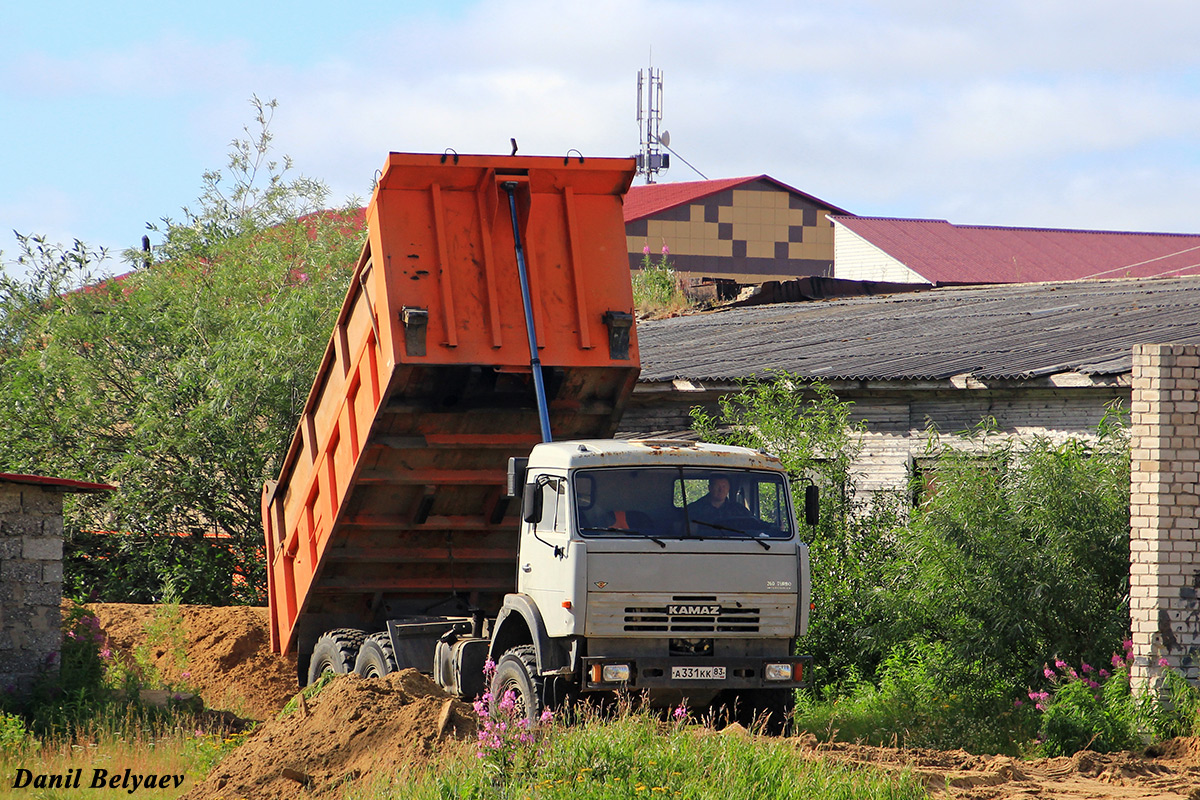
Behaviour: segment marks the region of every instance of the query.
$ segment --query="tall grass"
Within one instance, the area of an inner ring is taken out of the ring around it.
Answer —
[[[131,775],[182,776],[182,784],[176,788],[174,780],[170,780],[168,789],[139,788],[137,792],[165,800],[180,797],[204,778],[221,757],[241,741],[243,736],[204,731],[195,721],[182,718],[169,722],[154,723],[135,713],[96,719],[80,727],[42,739],[27,735],[20,742],[10,739],[0,740],[0,800],[11,798],[129,798],[132,783],[115,787],[89,788],[101,769],[110,777],[124,778],[126,768]],[[15,789],[19,770],[26,770],[33,775],[73,776],[79,770],[79,788],[35,788],[34,784]]]
[[[685,723],[667,723],[647,713],[632,713],[609,720],[588,717],[571,725],[555,725],[529,746],[533,752],[529,767],[502,780],[485,760],[467,752],[435,767],[393,776],[351,795],[356,800],[476,798],[511,798],[593,800],[616,798],[737,798],[782,800],[788,798],[853,800],[871,798],[903,800],[928,796],[920,782],[907,774],[887,774],[878,770],[802,758],[791,741],[750,735],[738,727],[719,734],[711,728]]]
[[[652,259],[647,248],[639,269],[633,272],[631,277],[635,306],[640,316],[663,316],[690,308],[692,304],[679,287],[676,274],[669,260],[669,250],[664,246],[662,255],[656,260]]]
[[[48,670],[38,679],[30,696],[0,695],[0,798],[129,797],[133,784],[124,774],[143,776],[183,776],[179,787],[172,778],[167,789],[139,785],[137,792],[150,791],[157,798],[177,798],[204,777],[221,756],[241,741],[241,735],[228,735],[226,718],[205,713],[200,700],[161,683],[146,652],[132,664],[118,658],[94,615],[85,608],[75,607],[66,612],[59,670]],[[169,603],[157,614],[147,634],[177,650],[177,664],[185,661],[178,605]],[[118,786],[90,787],[100,775],[118,777]],[[166,700],[161,704],[145,700],[147,689]]]

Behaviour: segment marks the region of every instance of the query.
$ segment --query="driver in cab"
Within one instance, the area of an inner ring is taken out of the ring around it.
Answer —
[[[708,494],[687,505],[687,514],[691,520],[699,522],[717,522],[747,515],[747,510],[731,498],[731,483],[729,477],[722,475],[715,475],[708,480]]]

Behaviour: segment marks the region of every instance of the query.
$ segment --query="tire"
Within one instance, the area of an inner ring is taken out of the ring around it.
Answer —
[[[515,716],[519,718],[523,717],[531,722],[536,722],[541,714],[543,705],[542,691],[543,681],[537,674],[535,648],[531,645],[523,645],[511,649],[504,653],[497,663],[490,688],[494,703],[498,704],[507,691],[513,691],[515,695]]]
[[[326,672],[331,672],[337,675],[347,674],[352,671],[360,648],[366,636],[365,632],[357,629],[343,629],[330,630],[320,636],[315,645],[310,658],[307,685],[312,685]]]
[[[353,671],[360,676],[366,678],[374,678],[383,677],[398,670],[398,666],[394,653],[391,638],[387,631],[372,634],[366,638],[358,652]]]

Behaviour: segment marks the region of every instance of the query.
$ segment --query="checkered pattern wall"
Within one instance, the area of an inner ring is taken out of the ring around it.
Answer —
[[[631,267],[640,268],[646,247],[655,259],[667,246],[673,266],[679,272],[734,279],[746,282],[832,274],[834,231],[827,217],[831,210],[761,179],[627,224],[627,242]]]

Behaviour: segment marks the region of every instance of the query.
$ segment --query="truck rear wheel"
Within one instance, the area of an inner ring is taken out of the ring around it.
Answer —
[[[312,685],[326,672],[331,672],[337,675],[347,674],[353,670],[358,652],[366,636],[365,632],[357,629],[343,629],[328,630],[317,641],[312,652],[309,664],[307,685]]]
[[[542,679],[537,675],[536,654],[533,645],[522,645],[511,649],[504,653],[496,664],[496,670],[492,678],[490,690],[495,704],[500,704],[506,692],[514,692],[514,713],[517,718],[524,718],[532,722],[536,722],[542,711]]]
[[[394,652],[390,634],[384,631],[371,634],[366,638],[359,650],[354,666],[354,672],[365,678],[372,678],[383,677],[393,672],[397,671],[398,667]]]

